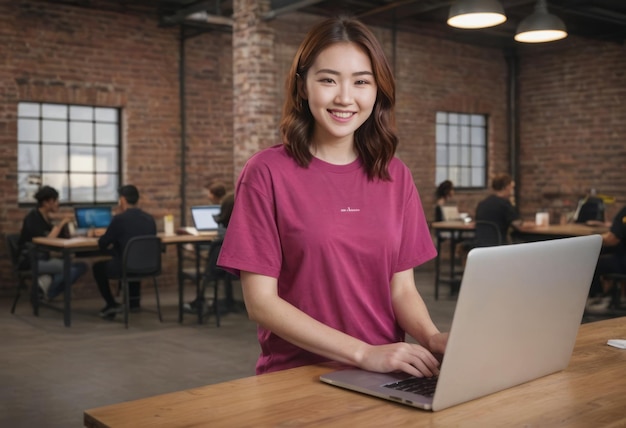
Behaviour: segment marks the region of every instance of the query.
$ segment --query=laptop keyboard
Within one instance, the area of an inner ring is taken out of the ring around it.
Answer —
[[[437,377],[423,378],[412,377],[404,380],[383,385],[384,387],[392,389],[415,393],[427,397],[432,397],[434,394],[438,378]]]

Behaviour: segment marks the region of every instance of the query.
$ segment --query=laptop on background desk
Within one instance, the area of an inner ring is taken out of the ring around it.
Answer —
[[[201,206],[192,206],[191,209],[192,220],[195,228],[185,228],[185,232],[190,234],[197,235],[207,234],[208,235],[213,234],[219,229],[219,225],[216,219],[219,215],[221,211],[220,205],[205,205]]]
[[[74,214],[77,228],[76,232],[78,235],[83,234],[89,229],[106,229],[112,221],[112,214],[111,207],[107,206],[76,206],[74,209]]]
[[[469,253],[454,314],[446,350],[433,394],[421,395],[391,388],[397,383],[412,377],[401,373],[382,374],[353,369],[335,371],[321,376],[321,381],[337,386],[423,409],[436,411],[477,398],[565,369],[571,357],[602,242],[601,235],[588,236],[474,249]]]

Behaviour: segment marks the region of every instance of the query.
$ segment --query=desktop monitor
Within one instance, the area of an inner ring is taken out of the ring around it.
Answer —
[[[112,219],[112,214],[110,206],[83,206],[81,207],[75,207],[75,216],[77,228],[81,229],[96,228],[107,228]]]

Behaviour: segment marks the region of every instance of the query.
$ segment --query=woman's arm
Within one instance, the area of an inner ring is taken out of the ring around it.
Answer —
[[[413,269],[411,269],[394,274],[391,284],[392,300],[393,307],[399,324],[401,328],[433,353],[444,354],[448,335],[439,331],[432,321],[425,304],[418,292],[415,285]]]
[[[395,343],[387,345],[373,346],[319,322],[298,309],[278,296],[276,278],[241,271],[241,279],[243,294],[249,317],[265,328],[298,347],[333,360],[372,371],[380,372],[403,371],[418,377],[438,374],[438,361],[428,350],[418,345],[405,343]]]

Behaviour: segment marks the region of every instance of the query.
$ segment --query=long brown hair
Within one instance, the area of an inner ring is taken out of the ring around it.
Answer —
[[[377,87],[377,96],[373,111],[369,118],[356,130],[354,138],[356,151],[364,165],[370,179],[377,178],[389,180],[388,166],[395,153],[398,142],[395,127],[394,107],[395,103],[395,80],[380,44],[374,35],[366,26],[356,19],[347,17],[337,17],[325,20],[311,29],[300,46],[292,64],[286,83],[286,96],[280,128],[284,146],[290,155],[303,167],[307,167],[313,157],[310,151],[311,139],[315,122],[307,101],[300,96],[298,90],[298,79],[305,79],[308,71],[321,51],[336,43],[349,42],[356,44],[367,54],[371,62]]]

